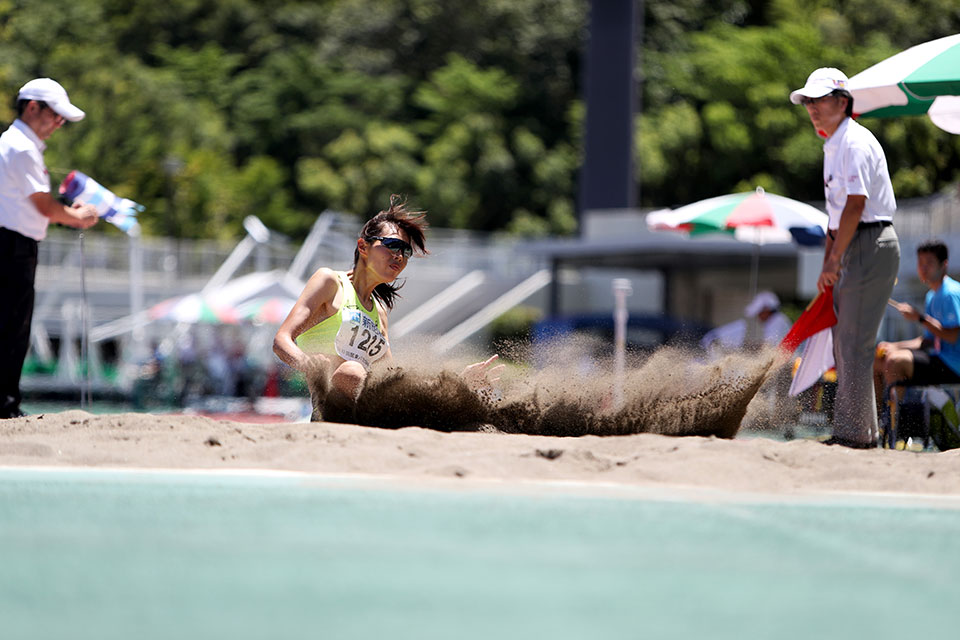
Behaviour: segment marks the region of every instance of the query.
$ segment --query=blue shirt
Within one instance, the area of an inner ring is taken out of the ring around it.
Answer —
[[[931,290],[927,292],[925,302],[925,314],[937,319],[946,330],[960,326],[960,283],[946,275],[938,291]],[[955,344],[936,339],[929,330],[924,330],[924,338],[933,340],[935,347],[930,353],[939,355],[940,359],[954,372],[960,375],[960,338]]]

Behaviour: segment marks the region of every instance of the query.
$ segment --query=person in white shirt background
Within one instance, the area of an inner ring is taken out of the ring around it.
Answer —
[[[0,137],[0,298],[4,303],[0,313],[0,419],[24,416],[21,408],[20,375],[29,345],[35,294],[34,285],[37,262],[38,242],[45,238],[48,225],[52,222],[83,229],[93,226],[98,220],[97,210],[91,205],[65,206],[52,196],[49,175],[44,162],[45,141],[68,120],[74,122],[82,120],[86,114],[71,103],[65,90],[60,84],[50,78],[39,78],[27,82],[18,92],[16,103],[18,117]]]
[[[758,346],[762,343],[768,345],[778,345],[789,330],[792,322],[779,310],[780,299],[771,291],[760,291],[744,309],[744,317],[713,329],[705,334],[700,345],[712,355],[735,349]]]

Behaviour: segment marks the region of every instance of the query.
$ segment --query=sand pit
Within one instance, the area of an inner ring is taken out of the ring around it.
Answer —
[[[519,370],[505,376],[494,398],[481,399],[452,374],[454,363],[407,362],[406,368],[386,369],[373,376],[349,422],[253,424],[182,415],[120,414],[100,415],[71,411],[0,421],[0,466],[26,466],[277,470],[332,474],[361,474],[428,481],[442,478],[448,482],[493,481],[508,485],[536,481],[561,481],[583,486],[696,487],[764,493],[801,493],[827,491],[858,491],[960,495],[960,450],[939,453],[880,450],[858,451],[825,445],[812,440],[781,441],[771,438],[737,436],[746,414],[756,423],[757,392],[775,373],[769,353],[737,354],[709,364],[676,350],[663,349],[630,367],[623,386],[623,405],[612,405],[610,369],[601,363],[589,370],[577,370],[569,350],[553,352],[557,362],[535,370]]]
[[[0,466],[26,466],[278,470],[342,474],[374,474],[421,481],[494,481],[520,484],[526,481],[564,481],[587,485],[612,483],[645,487],[685,486],[760,493],[799,494],[823,491],[858,491],[960,495],[960,451],[923,453],[883,450],[858,451],[828,446],[809,440],[781,442],[765,438],[674,437],[654,434],[566,437],[476,432],[445,433],[417,427],[386,429],[329,423],[248,424],[188,416],[137,414],[93,415],[78,410],[0,421]]]

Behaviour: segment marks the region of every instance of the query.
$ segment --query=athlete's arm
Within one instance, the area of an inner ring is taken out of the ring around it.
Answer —
[[[296,338],[312,326],[333,315],[336,311],[334,304],[339,288],[338,276],[334,271],[322,267],[309,279],[300,296],[276,333],[273,345],[274,352],[281,360],[295,369],[305,371],[309,369],[316,356],[304,352],[295,342]]]

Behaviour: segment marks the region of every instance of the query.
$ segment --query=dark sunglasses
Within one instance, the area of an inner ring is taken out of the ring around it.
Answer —
[[[369,241],[374,241],[379,240],[384,247],[395,254],[401,255],[405,258],[409,259],[413,253],[413,247],[408,243],[398,238],[375,236],[371,236],[366,239]]]
[[[55,118],[57,118],[63,121],[63,123],[66,123],[66,119],[54,110],[49,104],[44,101],[35,100],[41,110],[46,109],[50,110],[54,114]]]
[[[816,104],[822,102],[828,98],[833,97],[833,93],[817,98],[801,97],[800,104],[805,106],[811,104]]]

